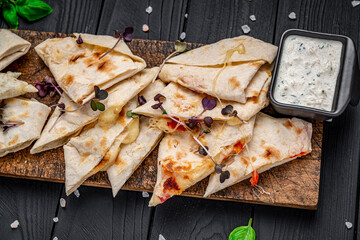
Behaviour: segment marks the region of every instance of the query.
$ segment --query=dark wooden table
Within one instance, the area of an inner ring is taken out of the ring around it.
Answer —
[[[235,227],[247,224],[249,218],[253,217],[253,224],[258,239],[307,239],[360,239],[359,229],[359,185],[360,107],[349,107],[343,115],[329,123],[325,123],[321,172],[320,199],[317,211],[302,210],[180,197],[175,197],[161,206],[152,209],[147,206],[149,199],[136,192],[121,191],[114,200],[110,189],[80,187],[80,197],[71,196],[65,197],[63,184],[5,178],[0,177],[0,239],[52,239],[56,236],[60,239],[157,239],[160,233],[167,239],[227,239],[228,235]],[[51,15],[32,24],[21,20],[19,29],[72,33],[73,32],[85,32],[95,34],[111,34],[114,29],[123,30],[127,25],[135,28],[134,37],[146,39],[177,40],[182,32],[186,32],[186,42],[212,43],[223,38],[242,35],[241,25],[248,24],[251,28],[250,35],[263,40],[277,44],[283,31],[290,28],[298,28],[346,35],[352,38],[358,48],[360,44],[360,6],[353,8],[350,0],[210,0],[75,0],[56,0],[47,2],[55,9]],[[10,225],[17,218],[20,223],[19,229],[11,229]],[[67,202],[66,208],[61,208],[58,201],[62,196]],[[297,20],[289,20],[288,14],[294,11],[297,16]],[[142,31],[142,24],[148,24],[150,29],[147,34]],[[154,11],[149,15],[144,11],[150,4]],[[345,221],[351,222],[354,226],[349,230],[345,225]],[[2,19],[0,20],[0,28],[8,28]],[[249,18],[254,13],[257,21],[251,22]],[[52,221],[56,215],[59,219],[58,224]]]

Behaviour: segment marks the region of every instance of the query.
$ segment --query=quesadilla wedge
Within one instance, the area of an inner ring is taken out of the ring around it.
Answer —
[[[256,120],[252,139],[248,144],[248,151],[244,150],[239,154],[230,158],[224,169],[230,171],[230,178],[221,184],[218,177],[215,173],[211,175],[204,197],[242,181],[247,178],[251,177],[253,171],[260,173],[272,168],[280,165],[307,154],[311,152],[312,124],[297,118],[286,119],[288,118],[274,118],[262,113],[258,113]]]
[[[255,75],[245,90],[245,95],[247,99],[250,98],[257,97],[260,95],[261,91],[264,87],[266,82],[269,81],[270,83],[271,75],[272,77],[271,72],[273,67],[273,63],[272,65],[268,64],[264,64]]]
[[[35,47],[35,50],[49,68],[58,84],[68,95],[74,102],[81,105],[91,100],[94,96],[94,84],[102,89],[107,89],[115,84],[132,76],[146,67],[145,61],[139,57],[132,54],[125,42],[122,39],[115,48],[103,58],[99,59],[102,55],[114,46],[118,39],[110,36],[105,36],[86,34],[81,34],[83,44],[78,44],[75,38],[70,37],[64,38],[48,39]],[[79,33],[74,35],[78,37]]]
[[[260,67],[266,63],[271,64],[276,57],[277,47],[273,45],[248,36],[242,36],[238,37],[225,39],[213,44],[207,45],[181,54],[168,60],[159,74],[159,78],[166,82],[175,82],[194,91],[207,94],[221,99],[245,103],[246,99],[245,90],[258,71]]]
[[[27,53],[31,47],[31,43],[25,40],[14,33],[6,29],[0,29],[0,71],[7,67],[9,65],[14,61],[16,60]]]
[[[66,194],[69,195],[75,190],[90,176],[94,173],[95,168],[98,172],[103,168],[101,167],[96,168],[110,148],[115,140],[134,119],[126,115],[126,111],[133,109],[137,103],[136,99],[134,98],[122,108],[121,112],[118,115],[114,122],[107,122],[105,123],[99,120],[88,126],[76,137],[73,137],[64,147],[65,169],[65,180]]]
[[[129,144],[121,144],[119,152],[114,164],[107,169],[107,173],[112,187],[113,196],[115,197],[120,189],[135,171],[142,162],[151,152],[157,145],[164,133],[160,130],[151,126],[149,118],[145,117],[141,117],[140,122],[140,131],[138,136],[135,141]]]
[[[167,98],[162,105],[167,111],[171,115],[183,120],[185,120],[193,116],[198,116],[203,111],[202,100],[204,97],[208,97],[207,95],[194,92],[175,83],[170,83],[162,90],[158,92]],[[269,102],[267,95],[270,82],[270,78],[265,84],[259,96],[251,98],[244,104],[228,101],[222,101],[222,107],[218,101],[215,108],[204,113],[204,116],[208,116],[213,118],[213,120],[231,121],[235,123],[242,123],[237,119],[222,115],[221,112],[222,108],[227,105],[232,105],[234,110],[236,110],[239,118],[246,121],[250,119],[263,108],[267,106]],[[152,106],[157,103],[153,98],[148,99],[147,103],[133,110],[135,113],[153,117],[166,117],[162,112],[157,109],[153,109]]]
[[[39,138],[42,129],[51,110],[49,107],[33,99],[11,98],[3,101],[4,105],[0,111],[1,119],[0,119],[3,123],[7,123],[11,124],[16,123],[19,125],[5,129],[5,125],[0,126],[0,157],[4,156],[9,153],[15,152],[23,149],[29,146],[35,140]]]
[[[215,164],[211,159],[209,155],[202,155],[198,144],[194,142],[194,138],[189,131],[177,131],[166,134],[160,144],[158,154],[158,164],[157,179],[153,194],[148,206],[155,206],[165,201],[174,195],[179,195],[186,189],[200,181],[209,175],[214,171]],[[243,150],[243,146],[251,140],[255,118],[254,116],[247,124],[235,125],[231,126],[223,122],[218,121],[213,123],[211,128],[211,132],[203,135],[198,139],[206,148],[217,164],[222,164],[224,160],[232,154],[237,154]],[[193,134],[198,137],[198,132]]]
[[[90,104],[87,104],[80,106],[74,102],[64,93],[58,103],[65,103],[66,109],[70,111],[78,109],[76,112],[67,112],[58,119],[56,125],[54,124],[60,113],[60,109],[57,107],[48,122],[40,138],[31,150],[31,154],[33,154],[59,147],[67,143],[71,137],[76,136],[83,127],[92,122],[96,121],[101,113],[100,111],[93,111],[90,106]],[[151,82],[158,70],[158,67],[149,69],[145,69],[137,74],[123,81],[108,89],[109,97],[102,102],[105,104],[107,113],[118,114],[121,110],[121,109],[129,100],[133,98]]]
[[[18,72],[12,72],[8,71],[7,73],[0,73],[0,100],[19,96],[29,92],[37,92],[38,90],[33,86],[24,81],[18,80],[17,78],[22,74]]]

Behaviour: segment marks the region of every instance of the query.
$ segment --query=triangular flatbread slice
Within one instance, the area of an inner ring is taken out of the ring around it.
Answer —
[[[6,29],[0,29],[0,71],[2,70],[16,60],[27,53],[31,47],[31,43],[25,40],[14,33]]]
[[[54,127],[54,123],[60,113],[60,109],[56,108],[49,120],[40,138],[31,150],[31,153],[34,154],[61,146],[67,143],[71,137],[76,136],[84,126],[92,122],[96,121],[101,112],[92,110],[89,103],[82,106],[78,105],[74,102],[64,93],[58,103],[65,103],[67,110],[72,110],[79,109],[78,111],[72,112],[66,112],[57,122]],[[124,105],[131,99],[133,98],[150,83],[158,71],[157,67],[149,69],[145,69],[132,77],[115,85],[108,90],[109,95],[108,98],[102,101],[110,112],[114,108],[116,108],[118,113]]]
[[[266,82],[271,79],[272,64],[264,64],[259,70],[249,84],[245,90],[245,95],[247,99],[250,98],[257,97],[260,95],[261,91],[264,87]]]
[[[133,118],[127,116],[126,112],[134,108],[138,101],[134,98],[127,104],[122,109],[120,113],[114,121],[104,123],[99,120],[93,124],[86,127],[84,129],[79,136],[72,138],[64,147],[65,169],[65,180],[66,194],[69,195],[81,185],[87,178],[93,174],[92,170],[99,164],[114,142],[117,137],[124,131],[125,127],[133,121]],[[101,166],[98,170],[102,170]]]
[[[18,80],[17,78],[22,74],[18,72],[12,72],[8,71],[7,73],[0,73],[0,100],[19,96],[29,92],[37,92],[38,90],[33,86],[24,81]]]
[[[225,39],[213,44],[207,45],[181,54],[168,60],[159,74],[159,78],[166,82],[175,82],[194,91],[207,94],[225,100],[234,101],[242,103],[246,102],[245,90],[261,66],[266,63],[271,64],[276,57],[277,47],[273,45],[248,36],[242,36],[238,37]]]
[[[262,172],[290,161],[296,158],[307,154],[311,152],[311,145],[312,127],[311,123],[305,121],[297,118],[288,119],[286,118],[274,118],[260,112],[257,116],[252,139],[248,145],[248,151],[244,150],[238,155],[231,158],[224,168],[230,172],[230,178],[223,183],[220,183],[219,176],[212,174],[209,181],[204,197],[230,186],[250,177],[253,171]]]
[[[83,44],[78,44],[75,38],[70,37],[64,38],[48,39],[35,47],[35,50],[49,68],[58,84],[68,95],[74,102],[81,105],[91,100],[94,96],[94,85],[98,86],[102,89],[106,89],[127,78],[132,76],[146,67],[146,64],[144,60],[132,54],[126,43],[122,39],[119,43],[111,52],[101,59],[98,58],[115,45],[118,39],[110,36],[106,36],[86,34],[80,34],[83,40]],[[79,33],[74,35],[78,37]]]
[[[196,116],[203,111],[202,100],[205,97],[212,98],[206,95],[194,92],[175,83],[170,83],[162,90],[157,93],[159,93],[166,97],[166,99],[162,105],[170,115],[175,116],[182,120],[187,120],[188,117]],[[221,112],[222,108],[229,104],[233,106],[233,109],[237,111],[239,117],[243,120],[248,120],[251,118],[263,108],[267,106],[269,102],[267,94],[269,89],[270,79],[265,84],[258,97],[249,98],[245,104],[227,101],[222,101],[222,105],[218,102],[214,109],[206,111],[204,115],[211,117],[215,120],[229,121],[241,123],[238,119],[222,115]],[[166,117],[157,109],[153,109],[151,106],[157,103],[152,96],[146,104],[138,107],[133,112],[144,115],[154,117]]]
[[[202,180],[213,172],[215,165],[212,161],[209,156],[204,156],[196,152],[199,146],[194,140],[190,132],[176,131],[175,132],[166,134],[159,146],[157,167],[158,167],[156,184],[154,190],[149,206],[154,206],[162,203],[172,196],[181,194],[184,190]],[[236,154],[242,151],[243,145],[247,143],[251,140],[255,117],[250,120],[248,124],[236,125],[230,126],[223,122],[214,122],[211,128],[211,132],[207,134],[203,134],[200,138],[201,143],[208,147],[208,151],[219,165],[232,154]]]
[[[127,144],[123,144],[120,146],[120,150],[114,164],[108,168],[107,172],[112,188],[114,198],[118,192],[125,183],[135,171],[142,162],[151,152],[155,148],[157,144],[160,140],[163,134],[164,133],[160,130],[151,126],[149,118],[145,117],[141,117],[140,122],[140,130],[139,134],[137,138],[133,143]]]
[[[11,98],[4,100],[3,104],[5,104],[0,111],[0,115],[3,117],[0,120],[4,122],[13,121],[20,121],[24,124],[14,127],[12,127],[4,131],[0,126],[0,157],[4,156],[9,153],[18,151],[23,149],[29,146],[35,140],[39,138],[42,129],[51,110],[49,107],[33,99]]]

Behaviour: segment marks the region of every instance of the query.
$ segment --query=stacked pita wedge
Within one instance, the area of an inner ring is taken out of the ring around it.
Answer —
[[[204,197],[230,186],[250,177],[253,171],[260,173],[272,168],[280,165],[307,154],[311,152],[312,124],[297,118],[288,119],[284,118],[274,118],[260,112],[257,116],[252,139],[248,145],[248,151],[243,151],[229,160],[224,169],[230,171],[230,178],[221,184],[218,175],[214,173],[211,176]]]
[[[24,81],[23,81],[16,79],[22,74],[18,72],[12,72],[8,71],[7,73],[0,73],[0,100],[16,97],[24,94],[30,92],[37,92],[38,90],[33,86]]]
[[[85,34],[81,34],[83,44],[78,44],[75,38],[69,37],[65,38],[49,39],[36,46],[35,50],[49,68],[58,84],[74,102],[81,105],[91,100],[94,96],[94,85],[98,86],[102,89],[107,89],[115,84],[132,76],[146,67],[145,61],[139,57],[132,54],[130,50],[124,41],[120,41],[118,45],[108,54],[104,57],[99,59],[102,55],[114,46],[117,41],[117,39],[110,36],[106,36]],[[74,35],[78,37],[79,33]]]
[[[261,87],[267,79],[268,75],[255,75],[264,64],[270,65],[276,57],[277,50],[276,46],[248,36],[241,36],[239,37],[225,39],[213,44],[208,45],[186,52],[170,59],[165,65],[159,75],[160,79],[167,82],[176,82],[194,91],[201,93],[205,93],[223,100],[228,100],[243,103],[247,102],[246,89],[251,82],[252,87],[257,86],[257,92],[261,91]]]

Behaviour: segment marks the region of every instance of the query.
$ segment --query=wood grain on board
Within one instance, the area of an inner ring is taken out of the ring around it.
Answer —
[[[323,128],[322,122],[313,122],[313,136],[312,140],[313,150],[311,154],[278,167],[260,175],[260,185],[271,194],[256,196],[253,192],[247,180],[210,196],[211,199],[246,202],[299,208],[316,209],[318,200],[322,138]],[[64,182],[65,168],[62,148],[60,148],[34,155],[29,155],[29,148],[19,152],[8,155],[0,159],[0,175],[56,182]],[[48,38],[63,37],[67,34],[61,34],[30,31],[15,31],[22,37],[32,42],[32,47],[28,54],[12,64],[7,70],[23,72],[23,75],[19,78],[28,82],[38,81],[51,73],[34,51],[33,47]],[[149,67],[159,65],[164,58],[173,50],[173,42],[134,39],[129,45],[133,53],[145,59]],[[155,184],[156,178],[156,164],[157,148],[134,173],[124,186],[123,189],[138,191],[146,191],[151,192]],[[98,173],[85,181],[84,185],[103,187],[111,187],[105,173]],[[207,185],[207,179],[204,180],[185,191],[183,195],[194,197],[202,197]],[[27,97],[34,97],[43,102],[50,105],[54,104],[57,100],[48,97],[41,99],[34,94],[28,94]],[[189,44],[190,49],[199,46],[199,44]]]

